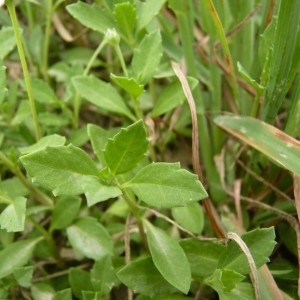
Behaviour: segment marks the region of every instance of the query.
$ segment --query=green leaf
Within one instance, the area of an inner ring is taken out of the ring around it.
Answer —
[[[90,178],[90,180],[84,186],[85,191],[86,189],[85,195],[87,199],[87,203],[89,207],[97,203],[108,200],[108,199],[115,198],[121,195],[122,191],[116,186],[112,186],[102,183],[97,179],[99,178]]]
[[[135,49],[132,61],[132,70],[135,78],[139,83],[144,84],[148,83],[155,73],[160,61],[162,54],[162,41],[161,36],[158,30],[150,33],[145,36],[139,45],[137,49]]]
[[[133,169],[143,158],[148,146],[148,142],[146,136],[146,132],[143,121],[139,120],[126,128],[122,128],[120,132],[115,135],[112,139],[109,139],[105,148],[104,153],[105,160],[112,174],[120,174],[125,173]]]
[[[241,237],[248,247],[257,267],[258,268],[264,264],[269,261],[269,257],[271,254],[276,243],[275,240],[275,236],[274,227],[267,228],[257,229],[248,232],[241,236]],[[231,269],[239,273],[244,274],[248,274],[250,270],[249,264],[245,255],[235,241],[230,241],[227,246],[225,251],[222,254],[219,259],[218,268],[223,269]]]
[[[132,120],[135,120],[135,118],[130,111],[117,91],[111,84],[102,81],[93,76],[78,76],[74,78],[73,77],[72,81],[76,89],[81,95],[83,97],[98,107],[110,112],[117,113],[126,116]]]
[[[62,146],[65,144],[66,140],[66,138],[57,134],[53,134],[48,136],[43,137],[37,142],[29,147],[23,148],[21,150],[22,155],[29,153],[30,153],[41,150],[47,147],[48,146],[56,147],[57,146]]]
[[[189,172],[186,170],[180,168],[180,163],[153,163],[143,168],[135,177],[123,185],[124,188],[130,187],[140,199],[151,206],[160,207],[170,207],[183,206],[200,200],[207,197],[207,193],[196,175]]]
[[[202,241],[194,238],[185,239],[180,241],[180,245],[184,250],[190,264],[193,277],[200,278],[205,278],[213,274],[217,268],[219,259],[221,255],[226,249],[225,245],[220,242],[216,241]]]
[[[14,277],[20,286],[28,288],[29,287],[30,287],[33,274],[33,266],[29,266],[25,267],[17,268],[13,273]]]
[[[182,207],[178,207],[172,208],[172,215],[175,221],[180,225],[193,233],[197,234],[201,234],[202,231],[204,226],[204,216],[202,208],[198,203],[193,203]]]
[[[209,277],[204,281],[215,289],[220,290],[229,291],[236,287],[237,284],[243,280],[246,277],[232,270],[226,269],[216,269],[216,271]]]
[[[106,30],[110,28],[114,28],[115,24],[113,20],[106,12],[95,5],[90,5],[80,1],[77,2],[66,7],[69,13],[82,24],[86,27],[105,34]]]
[[[53,300],[70,300],[74,299],[72,297],[72,293],[70,288],[69,288],[62,290],[56,293],[52,299]]]
[[[53,288],[50,284],[42,283],[37,283],[31,286],[31,295],[33,300],[47,299],[51,299],[52,300],[55,294],[55,290]]]
[[[20,180],[16,177],[11,177],[13,178],[9,178],[2,181],[0,181],[0,190],[2,194],[2,192],[10,198],[13,199],[19,197],[27,196],[28,195],[28,191],[24,186]]]
[[[0,223],[1,229],[5,229],[9,232],[17,232],[22,231],[24,230],[24,226],[26,210],[26,203],[27,199],[23,197],[18,197],[11,201],[13,202],[7,206],[3,211],[0,216]]]
[[[70,268],[69,271],[69,282],[72,289],[73,294],[79,299],[83,299],[82,291],[94,291],[94,289],[90,279],[90,273],[79,268]]]
[[[6,68],[3,64],[2,60],[0,58],[0,103],[1,105],[7,92],[6,83]]]
[[[98,222],[94,219],[86,217],[79,219],[72,225],[67,228],[67,234],[69,241],[73,248],[83,255],[94,260],[98,260],[107,255],[112,255],[113,245],[111,238],[105,228]]]
[[[175,80],[165,88],[163,89],[158,98],[151,113],[152,116],[155,117],[163,114],[173,109],[184,102],[185,96],[183,91],[182,86],[179,80]],[[188,77],[188,82],[191,90],[196,89],[194,88],[198,85],[198,81],[194,78],[190,77]]]
[[[51,231],[59,229],[63,229],[70,225],[77,216],[81,205],[81,199],[80,197],[72,196],[65,196],[57,199],[56,202],[55,206],[52,213],[52,217],[51,221],[50,230]]]
[[[139,295],[136,299],[137,300],[191,300],[195,298],[187,297],[182,295],[174,294],[165,294],[163,295],[159,295],[152,297],[143,295]]]
[[[77,195],[84,192],[84,183],[90,179],[90,176],[99,176],[99,171],[90,157],[82,150],[72,145],[66,146],[50,147],[25,155],[20,158],[21,161],[28,173],[32,177],[32,181],[47,189],[52,191],[55,196],[60,195]]]
[[[41,240],[40,236],[39,238],[24,240],[12,243],[4,248],[0,253],[0,262],[1,260],[0,269],[0,279],[7,276],[7,275],[11,274],[16,270],[22,266],[26,264],[31,257],[36,244]]]
[[[110,130],[106,130],[102,128],[99,126],[92,124],[88,124],[87,129],[88,135],[90,139],[92,144],[93,150],[102,166],[106,166],[106,162],[105,161],[103,152],[108,139],[109,138],[113,137],[118,131],[119,130],[114,128]]]
[[[276,128],[268,124],[253,118],[248,117],[230,116],[220,116],[214,119],[216,124],[228,132],[261,152],[281,166],[300,176],[300,142]]]
[[[2,27],[0,31],[0,43],[1,47],[0,48],[0,58],[1,60],[5,58],[14,48],[16,46],[16,42],[13,28],[11,27]]]
[[[90,272],[91,280],[93,286],[95,291],[99,292],[100,295],[105,296],[103,295],[108,295],[113,287],[118,281],[115,274],[112,264],[111,257],[109,256],[104,256],[99,260],[94,263],[93,267]]]
[[[56,96],[49,84],[42,80],[37,78],[35,78],[31,80],[32,90],[33,96],[36,101],[42,103],[46,104],[59,105],[59,101]]]
[[[262,93],[263,92],[265,88],[261,85],[256,82],[246,71],[243,67],[240,62],[237,62],[237,65],[238,71],[246,82],[251,86],[258,92]]]
[[[235,299],[250,300],[254,299],[254,295],[252,286],[248,283],[244,283],[240,282],[244,279],[244,276],[232,270],[224,269],[217,269],[214,274],[205,280],[205,283],[210,286],[218,292],[219,298],[221,300],[230,300]]]
[[[288,81],[292,68],[292,64],[294,57],[294,53],[297,48],[298,39],[294,37],[296,36],[299,29],[300,14],[298,13],[300,10],[300,2],[297,0],[292,0],[288,1],[280,1],[278,16],[276,27],[274,45],[272,52],[271,62],[268,80],[266,85],[266,89],[263,109],[262,113],[263,119],[269,123],[273,123],[278,112],[284,100],[287,91],[286,89]],[[298,66],[293,66],[293,68],[299,67],[300,60],[296,60]]]
[[[132,32],[136,24],[136,13],[135,8],[132,4],[128,2],[123,2],[125,3],[121,3],[115,4],[113,13],[117,24],[120,31],[123,32],[129,39],[132,35]]]
[[[156,16],[166,1],[167,0],[148,0],[144,2],[143,1],[139,7],[138,5],[137,16],[137,29],[140,30],[146,27],[151,20]]]
[[[176,289],[171,285],[167,282],[157,269],[153,263],[152,259],[149,257],[144,258],[140,258],[134,261],[132,261],[120,270],[117,275],[121,282],[134,291],[134,293],[139,293],[143,295],[147,295],[151,297],[161,294],[173,293]]]
[[[187,294],[190,288],[191,280],[191,271],[189,263],[183,250],[179,245],[177,241],[169,236],[162,230],[153,226],[153,225],[146,220],[144,222],[147,233],[147,239],[150,251],[154,264],[159,271],[166,280],[172,285],[182,292]]]
[[[144,91],[144,86],[138,83],[134,78],[130,78],[118,76],[111,74],[110,76],[112,80],[128,93],[134,97],[135,98],[136,98],[141,95]]]

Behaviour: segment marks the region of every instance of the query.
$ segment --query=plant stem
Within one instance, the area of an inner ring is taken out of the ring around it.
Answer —
[[[43,52],[43,56],[42,69],[43,75],[46,81],[48,81],[49,78],[48,73],[48,61],[49,47],[51,28],[51,22],[52,18],[53,6],[52,0],[47,0],[46,3],[46,24],[44,38]]]
[[[141,209],[136,205],[135,200],[127,191],[123,189],[123,197],[133,215],[135,216],[137,224],[142,241],[143,244],[145,249],[148,249],[148,245],[147,241],[143,224],[141,219],[140,212],[141,214]]]
[[[88,75],[89,72],[93,64],[97,57],[100,53],[104,47],[107,43],[108,42],[104,39],[97,48],[90,59],[85,69],[83,74],[84,76]]]
[[[33,96],[31,83],[29,74],[26,60],[21,37],[19,29],[18,19],[17,18],[15,8],[12,0],[8,0],[4,3],[6,3],[10,16],[15,36],[18,50],[21,63],[25,82],[26,87],[30,105],[34,126],[36,140],[39,140],[41,136],[40,126],[39,126],[36,108],[35,103]]]

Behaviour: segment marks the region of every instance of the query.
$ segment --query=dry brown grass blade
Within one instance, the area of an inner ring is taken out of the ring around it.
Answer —
[[[203,182],[203,175],[201,169],[200,157],[199,150],[199,139],[198,124],[196,107],[194,99],[185,76],[177,63],[172,62],[172,67],[176,75],[181,83],[182,87],[190,108],[192,121],[192,155],[193,167],[194,171],[198,176],[201,182]],[[214,230],[216,234],[219,238],[225,238],[224,230],[221,222],[211,201],[208,197],[207,199],[202,200],[203,205],[206,211],[207,215]]]
[[[254,260],[248,247],[245,242],[244,242],[240,236],[233,232],[228,232],[227,235],[228,239],[234,240],[239,246],[241,250],[242,250],[246,257],[251,271],[250,275],[252,283],[252,284],[254,288],[255,299],[258,300],[260,299],[258,278],[256,266]]]

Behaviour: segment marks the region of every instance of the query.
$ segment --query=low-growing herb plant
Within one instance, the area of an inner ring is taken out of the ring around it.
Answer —
[[[233,1],[226,4],[218,0],[190,1],[167,0],[127,1],[104,0],[100,1],[19,1],[7,0],[0,4],[0,128],[0,299],[100,299],[176,300],[187,299],[291,299],[299,297],[299,247],[300,243],[299,212],[300,168],[299,119],[299,1]]]

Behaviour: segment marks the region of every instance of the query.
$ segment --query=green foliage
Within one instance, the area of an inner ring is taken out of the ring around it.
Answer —
[[[147,221],[145,221],[145,225],[147,232],[147,239],[151,255],[154,263],[156,267],[166,280],[172,285],[184,293],[187,294],[190,288],[191,277],[191,273],[190,266],[182,248],[180,246],[177,241],[169,236],[162,230],[155,227]]]
[[[299,1],[250,1],[234,0],[225,5],[216,0],[194,1],[165,0],[107,1],[51,1],[20,1],[6,0],[0,11],[0,299],[51,299],[55,300],[84,299],[124,299],[157,300],[211,299],[254,299],[259,297],[268,299],[299,298],[300,291],[296,261],[299,257],[299,195],[299,102],[299,63],[300,61]],[[241,243],[227,240],[234,233],[241,233]],[[178,64],[186,81],[179,77],[173,63]]]

